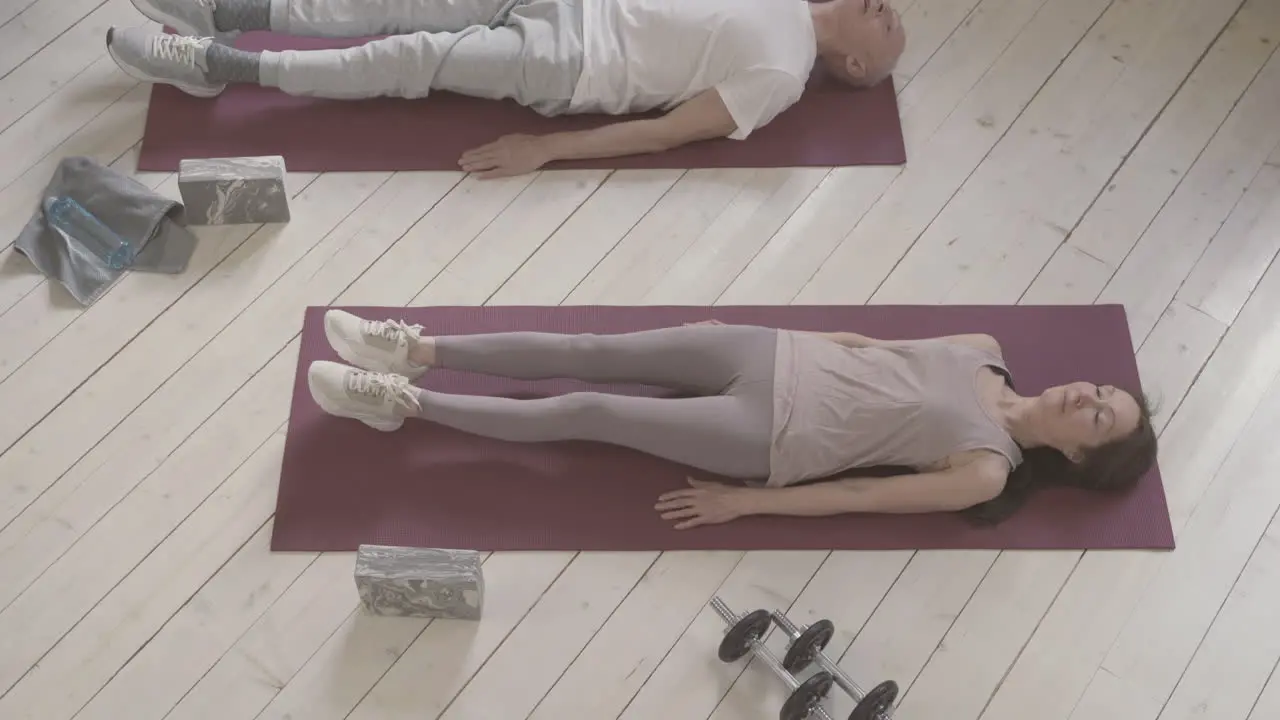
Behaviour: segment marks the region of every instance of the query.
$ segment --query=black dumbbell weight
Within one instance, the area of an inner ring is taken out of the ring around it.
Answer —
[[[893,705],[899,692],[899,688],[896,682],[889,680],[879,684],[866,693],[849,716],[849,720],[879,720]]]
[[[784,704],[780,712],[780,720],[806,720],[811,717],[823,699],[829,692],[834,682],[833,678],[829,672],[818,672],[799,685],[792,693]]]
[[[782,667],[782,662],[763,644],[763,637],[774,620],[771,612],[760,610],[742,616],[736,615],[718,596],[712,598],[711,607],[727,626],[726,635],[720,645],[718,655],[724,662],[731,662],[749,654],[779,677],[792,692],[780,713],[781,720],[832,720],[820,702],[836,681],[830,672],[824,672],[803,682]]]
[[[719,646],[718,656],[721,661],[730,663],[742,658],[751,652],[752,641],[762,639],[771,626],[772,620],[771,615],[768,611],[761,609],[747,614],[737,621],[726,633]]]
[[[816,660],[818,654],[824,650],[834,635],[835,627],[831,621],[823,619],[807,627],[789,646],[783,660],[783,667],[794,675],[798,675]]]

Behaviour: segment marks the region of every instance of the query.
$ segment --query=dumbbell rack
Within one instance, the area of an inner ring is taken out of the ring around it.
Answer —
[[[736,615],[718,596],[712,598],[711,607],[726,624],[725,636],[719,647],[718,656],[723,662],[733,662],[750,654],[770,668],[792,691],[780,712],[780,720],[833,720],[820,703],[834,685],[838,686],[858,703],[847,720],[891,720],[899,687],[892,681],[886,681],[865,692],[822,651],[833,636],[834,626],[826,619],[800,629],[780,611],[757,610],[745,615]],[[764,644],[762,639],[774,624],[788,637],[788,649],[784,660],[780,660]],[[822,669],[803,682],[795,676],[815,662]]]

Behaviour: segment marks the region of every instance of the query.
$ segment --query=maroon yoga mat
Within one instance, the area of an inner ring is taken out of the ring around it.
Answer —
[[[142,171],[176,171],[181,159],[236,156],[281,155],[292,172],[458,170],[457,160],[464,151],[510,133],[542,133],[590,128],[619,118],[597,115],[544,117],[513,102],[477,99],[444,92],[419,100],[384,98],[353,101],[291,97],[277,90],[246,85],[232,86],[216,99],[200,99],[159,84],[152,91],[138,167]],[[554,163],[548,168],[708,168],[888,165],[905,163],[905,148],[893,84],[890,79],[866,91],[841,86],[818,70],[801,100],[744,141],[723,139],[693,144],[661,153],[606,159]],[[313,49],[350,46],[368,39],[315,39],[256,32],[242,35],[236,45],[247,50]]]
[[[975,528],[953,514],[893,516],[851,515],[821,518],[750,517],[719,525],[675,532],[652,508],[659,493],[684,486],[687,468],[626,449],[585,442],[518,444],[472,436],[424,421],[410,420],[396,433],[378,432],[356,421],[326,415],[310,399],[305,371],[313,360],[340,360],[327,344],[322,327],[323,307],[306,311],[272,541],[272,549],[290,551],[351,551],[362,543],[504,550],[867,549],[1026,549],[1173,548],[1173,535],[1159,472],[1151,471],[1133,493],[1110,498],[1070,489],[1044,491],[1010,521],[994,528]],[[844,306],[638,307],[530,307],[344,308],[366,318],[403,318],[436,335],[524,330],[613,333],[668,326],[711,318],[727,322],[824,331],[848,329],[883,338],[912,338],[971,332],[988,332],[1001,340],[1018,390],[1026,394],[1079,378],[1137,389],[1138,374],[1122,306]],[[524,397],[553,395],[583,389],[655,395],[665,391],[638,386],[590,386],[567,380],[529,382],[451,371],[431,371],[418,380],[420,386],[446,392]]]

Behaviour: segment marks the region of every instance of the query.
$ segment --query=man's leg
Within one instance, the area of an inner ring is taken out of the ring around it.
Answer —
[[[253,83],[278,88],[292,95],[345,99],[385,96],[421,99],[435,88],[490,99],[512,99],[550,115],[568,106],[581,68],[581,19],[575,0],[522,0],[500,27],[470,26],[458,32],[420,32],[394,36],[346,49],[250,53],[222,46],[207,39],[168,36],[141,28],[112,29],[107,36],[111,56],[130,75],[143,81],[171,83],[192,94],[207,97],[218,95],[228,83]]]
[[[335,50],[263,52],[261,66],[261,83],[294,95],[342,98],[378,96],[420,98],[437,89],[486,99],[510,99],[548,115],[567,109],[581,72],[582,51],[580,0],[507,0],[491,26],[470,26],[455,32],[423,32],[394,36],[351,48]],[[434,0],[399,0],[403,2],[430,2]],[[360,0],[340,0],[358,4]]]
[[[237,4],[269,3],[271,30],[301,36],[334,37],[358,37],[426,32],[457,32],[473,26],[495,27],[502,24],[510,9],[521,0],[217,0],[232,7]]]
[[[259,81],[264,86],[277,88],[290,95],[342,99],[377,97],[424,98],[434,89],[437,76],[446,57],[453,63],[466,64],[489,75],[517,73],[520,60],[521,38],[506,26],[494,29],[477,26],[457,32],[422,32],[388,37],[351,48],[305,51],[261,52]],[[217,75],[217,63],[210,65],[211,76]],[[476,88],[487,93],[501,88]]]
[[[330,415],[356,419],[384,432],[400,428],[405,418],[416,417],[469,433],[512,442],[592,441],[626,447],[712,473],[748,479],[768,478],[772,428],[772,387],[761,383],[740,394],[682,399],[663,399],[585,392],[532,400],[441,393],[414,388],[404,376],[375,373],[321,360],[310,365],[307,382],[314,400]]]
[[[230,42],[242,31],[272,31],[301,36],[332,37],[359,37],[419,32],[453,32],[472,26],[489,26],[498,24],[517,0],[131,0],[136,8],[151,20],[173,28],[186,35],[198,37],[212,37],[223,42]]]
[[[172,84],[191,94],[203,97],[217,96],[228,84],[245,83],[278,88],[291,95],[341,99],[356,99],[386,96],[408,98],[427,97],[446,56],[455,64],[468,66],[466,71],[452,74],[474,83],[472,94],[487,97],[511,97],[509,79],[520,76],[521,39],[513,29],[474,27],[458,33],[418,33],[394,36],[345,49],[270,52],[247,52],[198,38],[170,35],[140,27],[110,29],[107,40],[110,54],[124,72],[144,82]]]

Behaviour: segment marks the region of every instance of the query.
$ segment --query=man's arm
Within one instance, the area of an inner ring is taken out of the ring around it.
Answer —
[[[660,117],[628,120],[588,130],[543,135],[550,161],[612,157],[626,155],[659,152],[697,141],[725,137],[736,131],[736,124],[715,89],[709,89],[683,103]]]
[[[729,136],[738,126],[714,87],[694,97],[659,117],[627,120],[588,130],[554,133],[543,135],[509,135],[464,153],[458,161],[462,170],[487,178],[519,175],[531,172],[554,160],[589,159],[658,152],[696,141]]]

